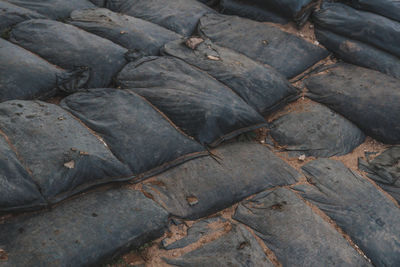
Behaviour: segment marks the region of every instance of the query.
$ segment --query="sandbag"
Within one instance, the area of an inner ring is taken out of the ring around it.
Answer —
[[[306,199],[317,206],[336,222],[339,227],[343,230],[366,255],[372,262],[373,266],[396,266],[400,261],[400,209],[380,191],[366,179],[347,168],[341,162],[327,159],[317,159],[301,167],[311,185],[298,185],[294,187]]]
[[[233,225],[231,230],[226,234],[221,237],[206,244],[177,258],[164,258],[164,261],[173,266],[179,266],[183,267],[190,266],[204,267],[215,266],[225,267],[232,266],[258,266],[273,267],[272,262],[267,257],[255,238],[246,228],[240,225]]]
[[[247,225],[254,229],[256,233],[275,254],[279,262],[284,266],[372,266],[353,248],[349,244],[334,227],[325,221],[318,215],[301,199],[289,189],[285,188],[279,188],[272,191],[263,192],[248,200],[241,203],[238,207],[233,217],[234,219]]]
[[[264,118],[227,87],[217,81],[206,73],[194,68],[183,61],[172,57],[146,57],[128,64],[118,75],[116,81],[119,86],[130,89],[144,97],[159,109],[186,133],[205,145],[216,146],[223,141],[234,137],[240,134],[266,125]]]
[[[61,0],[4,0],[14,4],[18,6],[23,7],[30,10],[35,11],[49,18],[56,20],[64,19],[68,17],[72,11],[76,9],[89,8],[95,7],[90,1],[86,0],[67,0],[69,1]]]
[[[129,16],[115,13],[107,9],[97,8],[93,9],[76,10],[71,13],[71,17],[69,23],[82,29],[110,40],[130,50],[130,54],[139,57],[147,55],[159,55],[160,48],[166,43],[181,38],[181,36],[171,31],[150,22]]]
[[[400,81],[396,79],[379,72],[347,64],[341,63],[331,68],[325,73],[317,74],[305,80],[305,83],[309,91],[307,94],[311,99],[326,105],[354,123],[368,135],[382,142],[392,144],[400,143]]]
[[[104,140],[114,155],[123,162],[129,166],[135,176],[135,182],[156,174],[190,159],[207,154],[202,146],[179,131],[157,110],[141,97],[127,90],[107,89],[94,89],[86,92],[77,93],[64,98],[61,103],[61,106],[67,109],[100,135]]]
[[[284,24],[288,23],[291,19],[286,18],[267,8],[263,8],[258,2],[245,0],[220,0],[220,13],[228,15],[235,15],[262,22],[271,22],[275,23]]]
[[[163,0],[148,0],[144,1],[140,0],[108,0],[105,6],[115,12],[122,13],[149,21],[159,25],[184,36],[190,36],[194,31],[201,16],[207,13],[214,13],[214,10],[195,0],[168,0],[167,2]]]
[[[206,72],[222,83],[229,87],[239,95],[244,100],[261,114],[265,115],[285,104],[298,98],[300,92],[290,84],[287,79],[271,67],[259,63],[245,56],[227,48],[216,45],[209,40],[204,40],[200,38],[192,38],[185,41],[180,40],[171,42],[165,45],[162,50],[162,54],[176,57]],[[190,45],[191,42],[201,42],[201,43],[195,46]]]
[[[107,0],[90,0],[93,4],[99,7],[105,7]]]
[[[400,22],[400,2],[397,0],[351,0],[351,2],[352,6],[358,9],[360,9],[373,12]]]
[[[200,20],[198,28],[199,33],[202,37],[211,39],[215,44],[232,49],[249,57],[252,59],[271,66],[288,78],[291,78],[301,73],[328,55],[327,49],[316,46],[299,37],[281,30],[278,27],[234,16],[227,16],[216,14],[206,14]]]
[[[321,28],[316,27],[315,34],[319,42],[341,59],[349,63],[379,71],[396,78],[400,80],[400,58],[385,51],[370,45],[335,34],[329,31],[320,29]]]
[[[7,2],[1,1],[0,2],[0,35],[4,36],[5,32],[10,29],[10,27],[16,24],[26,20],[33,19],[42,19],[46,17],[34,11],[17,6]]]
[[[132,175],[129,169],[125,165],[118,161],[102,142],[84,126],[63,109],[55,105],[39,101],[21,101],[16,100],[0,103],[0,127],[21,158],[21,162],[30,173],[34,182],[38,185],[43,196],[49,203],[55,203],[72,195],[83,191],[95,185],[116,181],[129,180]]]
[[[293,111],[278,118],[271,123],[269,133],[277,144],[285,150],[296,156],[304,155],[318,157],[327,157],[343,155],[349,153],[363,142],[365,137],[361,130],[357,128],[354,124],[325,106],[312,102],[304,102]]]
[[[111,82],[113,77],[126,63],[125,57],[126,49],[110,41],[97,36],[70,25],[55,21],[49,20],[29,20],[19,24],[11,30],[10,39],[11,41],[38,55],[52,63],[66,69],[72,69],[79,66],[88,67],[90,70],[90,75],[88,83],[86,87],[107,87]]]
[[[213,6],[218,4],[220,1],[221,0],[196,0],[198,1],[209,6]]]
[[[18,210],[26,210],[47,205],[45,200],[44,200],[32,178],[27,171],[22,165],[18,159],[16,154],[11,148],[4,137],[0,134],[0,185],[1,183],[0,192],[0,213]]]
[[[242,13],[246,14],[247,13],[263,14],[267,13],[272,14],[276,13],[283,17],[287,18],[294,21],[299,25],[303,25],[307,20],[313,10],[317,4],[314,0],[250,0],[245,1],[243,0],[222,0],[221,5],[223,9],[232,9],[236,11],[234,15],[242,16]],[[248,18],[253,19],[252,16]],[[259,10],[257,13],[257,9]]]
[[[100,266],[113,258],[137,248],[152,240],[161,236],[166,228],[168,217],[168,213],[155,203],[139,192],[128,189],[110,189],[110,190],[91,193],[61,204],[46,212],[17,217],[0,224],[0,246],[5,252],[7,259],[0,262],[0,266]]]
[[[369,12],[359,11],[341,3],[325,3],[320,10],[314,13],[313,18],[314,23],[320,27],[327,30],[374,46],[400,57],[400,23],[392,20]]]
[[[143,189],[157,201],[162,204],[171,214],[178,217],[192,220],[211,215],[236,203],[247,197],[263,190],[279,186],[289,185],[297,182],[301,176],[298,172],[285,162],[276,156],[266,147],[256,143],[240,142],[223,145],[212,151],[215,157],[205,157],[193,160],[159,175],[150,181],[144,183]]]
[[[77,69],[73,71],[66,71],[50,63],[36,55],[24,49],[5,40],[0,39],[0,62],[5,63],[0,65],[0,96],[0,102],[16,99],[45,99],[61,92],[68,93],[74,92],[85,86],[87,82],[89,73],[84,69]]]
[[[380,187],[391,195],[400,205],[400,146],[394,146],[384,151],[382,154],[381,154],[372,160],[367,159],[366,161],[359,157],[359,169],[367,172],[367,176],[375,181]]]

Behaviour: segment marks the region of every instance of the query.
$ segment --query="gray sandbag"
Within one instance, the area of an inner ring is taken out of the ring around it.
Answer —
[[[0,134],[0,185],[1,183],[0,192],[0,213],[18,210],[25,210],[42,207],[46,205],[46,203],[39,191],[39,189],[25,168],[23,167],[14,151],[11,148],[4,137]]]
[[[23,21],[31,19],[38,19],[45,18],[45,16],[30,10],[12,4],[4,1],[0,1],[0,35],[5,36],[6,34],[5,32],[9,30],[12,26]]]
[[[149,21],[159,25],[184,36],[190,36],[195,30],[199,20],[205,13],[214,13],[214,10],[195,0],[170,0],[166,1],[162,0],[107,0],[106,7],[115,12],[122,13]]]
[[[269,127],[269,133],[274,140],[278,144],[291,154],[298,156],[302,154],[307,156],[322,157],[327,157],[344,155],[350,152],[364,141],[365,136],[361,130],[350,121],[326,107],[317,103],[311,102],[305,102],[297,109],[287,114],[283,115],[272,122]]]
[[[90,0],[93,4],[99,7],[105,7],[107,0]]]
[[[265,146],[255,143],[238,142],[221,146],[217,149],[212,151],[215,157],[205,157],[193,160],[154,177],[153,181],[145,182],[143,188],[148,194],[152,195],[157,202],[163,203],[165,208],[174,216],[191,220],[207,216],[226,208],[251,195],[266,189],[296,183],[301,177],[299,173],[289,165],[277,157]]]
[[[315,35],[319,42],[341,59],[349,63],[379,71],[396,78],[400,80],[400,58],[385,51],[370,45],[338,35],[326,30],[323,30],[317,27],[315,30]]]
[[[369,12],[359,11],[341,3],[325,3],[320,10],[313,14],[313,21],[317,26],[335,33],[341,35],[369,44],[400,57],[400,22],[395,21]]]
[[[53,65],[36,55],[24,49],[5,40],[0,39],[0,62],[4,62],[0,66],[0,102],[17,99],[25,100],[26,99],[43,99],[54,96],[58,93],[72,93],[85,86],[89,75],[88,70],[78,68],[72,71],[67,71],[57,66]]]
[[[359,157],[359,169],[367,172],[367,176],[375,181],[380,187],[396,199],[400,205],[400,146],[394,146],[384,151],[382,154],[381,154],[372,160],[368,160],[366,161]]]
[[[204,40],[200,38],[191,38],[186,41],[179,40],[171,42],[165,45],[162,50],[162,54],[172,56],[180,59],[206,72],[233,90],[244,100],[261,114],[265,115],[288,103],[299,97],[299,90],[293,87],[286,78],[271,67],[259,63],[245,56],[230,49],[219,46],[213,43],[209,40]],[[191,43],[199,42],[203,41],[199,44],[194,46]]]
[[[146,100],[139,96],[128,90],[106,89],[93,89],[86,92],[82,92],[71,95],[62,100],[61,106],[71,112],[102,137],[116,157],[129,166],[135,176],[135,181],[137,181],[156,174],[190,159],[201,156],[206,154],[205,149],[199,144],[185,135],[173,125],[157,110],[152,107]]]
[[[221,0],[220,6],[224,9],[233,10],[230,14],[236,15],[243,16],[243,14],[265,14],[266,18],[268,13],[271,17],[275,12],[276,16],[280,16],[294,21],[300,26],[304,24],[314,9],[317,5],[317,1],[313,0],[245,0]],[[247,16],[251,19],[257,18],[260,16],[265,17],[262,15],[254,16]]]
[[[178,258],[164,258],[164,261],[173,266],[179,266],[183,267],[190,266],[204,267],[215,266],[225,267],[234,266],[250,266],[254,267],[259,266],[271,267],[274,266],[268,258],[254,236],[244,227],[240,225],[232,225],[232,229],[228,233],[217,239],[183,255]]]
[[[6,135],[20,157],[21,162],[31,174],[33,180],[38,186],[45,199],[51,203],[55,203],[72,195],[83,191],[95,185],[116,181],[121,181],[130,179],[132,175],[128,167],[118,161],[103,143],[84,126],[63,109],[55,105],[39,101],[21,101],[16,100],[0,103],[0,129]]]
[[[347,64],[341,63],[329,68],[326,73],[317,74],[305,80],[305,84],[310,92],[306,94],[312,99],[326,105],[354,123],[368,135],[382,142],[392,144],[400,143],[400,80],[388,76],[379,72]]]
[[[318,215],[299,197],[289,189],[285,188],[279,188],[272,191],[262,192],[251,199],[243,202],[237,208],[233,218],[257,231],[256,233],[275,254],[278,260],[284,266],[371,266],[343,237],[334,227],[324,220]]]
[[[218,4],[219,4],[220,0],[196,0],[198,1],[209,6],[214,6]]]
[[[112,41],[130,50],[130,54],[138,57],[148,55],[159,55],[160,48],[166,43],[181,38],[181,36],[156,24],[140,19],[116,13],[104,8],[97,8],[93,9],[76,10],[71,13],[71,18],[68,22],[73,25]]]
[[[262,22],[271,22],[275,23],[284,24],[289,23],[290,19],[277,14],[277,13],[266,8],[262,8],[259,3],[255,1],[241,0],[220,0],[220,13],[228,15],[235,15]]]
[[[145,57],[127,65],[118,75],[116,81],[119,86],[130,89],[144,97],[166,115],[181,129],[204,145],[216,146],[222,142],[243,133],[266,125],[264,118],[230,89],[204,72],[193,67],[181,60],[171,57]]]
[[[301,38],[281,30],[275,26],[246,19],[233,16],[227,16],[216,14],[206,14],[200,20],[198,27],[199,34],[203,37],[211,39],[215,44],[232,49],[249,57],[252,59],[271,66],[288,78],[291,78],[301,73],[322,59],[328,56],[328,51],[325,49],[312,44]]]
[[[155,203],[146,197],[140,192],[122,188],[90,193],[79,197],[55,207],[50,211],[18,217],[0,224],[0,246],[5,252],[8,259],[0,262],[0,266],[100,266],[111,259],[138,247],[162,235],[166,228],[168,213]]]
[[[339,227],[343,230],[366,255],[372,262],[373,266],[396,266],[400,261],[400,209],[380,191],[366,179],[360,175],[347,168],[341,162],[327,159],[317,159],[305,165],[302,169],[311,185],[299,185],[295,187],[303,197],[317,206],[336,222]]]
[[[73,10],[78,9],[95,7],[90,1],[86,0],[26,0],[3,0],[18,6],[34,11],[54,20],[61,20],[67,18]]]
[[[88,67],[90,71],[90,75],[87,88],[105,87],[110,84],[114,75],[127,63],[125,57],[126,49],[108,40],[82,30],[74,26],[51,20],[30,20],[21,23],[14,27],[10,34],[10,41],[11,41],[38,55],[52,63],[66,69],[72,69],[78,67]]]
[[[352,6],[358,9],[369,11],[392,19],[400,22],[400,1],[396,0],[351,0],[351,2]]]

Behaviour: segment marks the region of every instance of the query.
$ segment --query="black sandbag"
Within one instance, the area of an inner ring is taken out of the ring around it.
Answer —
[[[312,102],[305,102],[293,111],[278,118],[271,123],[269,133],[277,144],[296,156],[303,154],[307,156],[326,157],[344,155],[350,152],[364,141],[365,136],[361,130],[351,122],[345,118],[331,110],[325,106]]]
[[[196,0],[198,1],[209,6],[213,6],[219,4],[220,0]]]
[[[400,57],[400,22],[395,21],[369,12],[359,11],[341,3],[325,3],[321,9],[313,14],[313,20],[316,25],[322,28],[347,37],[372,45]]]
[[[53,96],[58,93],[63,92],[72,93],[85,86],[89,74],[87,70],[83,69],[79,69],[69,72],[51,64],[38,56],[24,49],[5,40],[0,39],[0,62],[4,62],[0,66],[0,97],[0,102],[16,99],[44,99]]]
[[[12,4],[4,1],[0,1],[0,35],[4,38],[6,34],[5,32],[9,30],[11,26],[12,26],[23,21],[31,19],[40,19],[45,18],[45,16],[30,10]]]
[[[0,261],[0,266],[100,266],[111,259],[139,247],[163,234],[168,220],[168,213],[152,201],[139,192],[128,189],[113,189],[109,190],[91,193],[61,204],[50,211],[19,217],[0,224],[0,245],[9,259]]]
[[[179,131],[157,110],[141,97],[128,90],[106,89],[93,89],[86,92],[77,93],[62,100],[61,106],[65,108],[71,112],[102,137],[109,147],[115,156],[130,167],[135,176],[136,181],[151,176],[183,162],[206,154],[202,146]]]
[[[305,80],[305,83],[309,91],[308,96],[315,101],[325,104],[348,119],[353,122],[368,135],[382,142],[392,144],[400,143],[400,80],[388,76],[379,72],[347,64],[343,63],[336,65],[328,70],[328,73],[317,74]]]
[[[220,13],[228,15],[236,15],[242,17],[248,18],[256,21],[265,22],[271,22],[275,23],[284,24],[288,23],[290,19],[279,15],[275,12],[270,10],[267,8],[263,8],[258,2],[245,0],[220,0]]]
[[[159,175],[155,177],[153,181],[145,182],[143,189],[166,208],[172,215],[187,219],[195,219],[207,216],[226,208],[251,195],[266,189],[296,183],[301,177],[299,173],[289,165],[277,157],[265,146],[255,143],[241,142],[223,145],[217,149],[212,151],[216,158],[206,157],[193,160]]]
[[[351,2],[352,6],[358,9],[360,9],[373,12],[400,22],[400,2],[397,0],[351,0]]]
[[[167,2],[163,0],[108,0],[106,6],[113,11],[126,14],[149,21],[185,36],[190,36],[194,31],[200,18],[207,13],[214,13],[214,10],[195,0],[168,0]]]
[[[183,267],[190,266],[204,267],[215,266],[223,267],[234,266],[258,266],[273,267],[272,262],[267,257],[263,250],[255,238],[244,226],[238,225],[232,225],[232,229],[226,234],[213,241],[185,254],[178,258],[164,258],[164,261],[173,266],[179,266]]]
[[[227,16],[216,14],[206,14],[200,20],[198,28],[199,34],[212,40],[215,44],[227,47],[246,55],[252,59],[271,66],[287,77],[291,78],[301,73],[328,55],[328,50],[314,45],[299,37],[281,30],[275,26],[234,16]]]
[[[240,0],[221,0],[222,13],[241,16],[260,21],[268,21],[280,23],[286,23],[282,21],[282,17],[296,22],[300,26],[304,24],[314,9],[317,5],[317,1],[313,0]],[[258,18],[266,19],[268,20],[260,20]],[[267,19],[272,17],[272,21]],[[228,13],[225,13],[227,9]],[[280,18],[281,22],[278,22]]]
[[[257,195],[251,199],[240,204],[232,218],[247,225],[257,231],[256,233],[275,254],[280,263],[284,266],[372,266],[353,248],[349,244],[340,233],[336,231],[332,225],[325,221],[318,215],[301,199],[289,189],[285,188],[279,188],[275,190],[263,192]]]
[[[92,9],[77,10],[71,13],[71,18],[68,22],[73,25],[112,41],[132,51],[129,53],[138,57],[146,55],[159,55],[160,48],[166,43],[181,38],[181,36],[156,24],[140,19],[120,14],[115,13],[107,9],[100,8]]]
[[[331,51],[336,54],[336,56],[345,61],[359,66],[376,70],[396,78],[400,79],[400,58],[387,52],[373,46],[335,34],[329,31],[323,30],[317,27],[316,26],[315,33],[316,37],[321,44]]]
[[[40,193],[38,188],[29,174],[19,161],[16,154],[11,148],[4,137],[0,134],[0,209],[0,213],[18,210],[27,210],[47,205],[45,201]]]
[[[99,7],[105,7],[107,0],[90,0],[93,4]]]
[[[240,134],[266,125],[265,119],[230,89],[217,81],[206,73],[191,66],[181,60],[171,57],[145,57],[129,64],[117,75],[117,84],[124,88],[128,88],[144,97],[160,110],[185,132],[203,144],[215,146],[223,141],[234,137]]]
[[[396,199],[400,205],[400,146],[393,146],[385,151],[381,154],[372,160],[368,160],[366,161],[359,157],[359,169],[367,172],[367,176],[375,181],[380,187]]]
[[[86,0],[4,0],[14,4],[18,6],[23,7],[30,10],[35,11],[49,18],[56,20],[64,19],[68,17],[73,10],[78,9],[95,7],[90,1]]]
[[[55,105],[39,101],[19,101],[15,100],[0,103],[0,128],[8,138],[11,144],[15,147],[16,151],[21,157],[21,161],[31,174],[34,181],[40,187],[40,191],[48,201],[54,203],[79,192],[83,191],[92,186],[109,182],[127,180],[131,178],[131,173],[129,169],[115,158],[105,145],[84,126],[63,109]]]
[[[239,96],[260,113],[265,115],[285,104],[298,98],[300,93],[298,89],[294,88],[285,77],[269,66],[261,64],[245,56],[230,49],[213,44],[210,40],[205,40],[201,43],[191,48],[190,42],[200,42],[202,38],[192,38],[185,41],[180,40],[171,42],[165,45],[162,50],[162,54],[176,57],[206,72],[236,92]]]
[[[89,67],[90,71],[89,81],[86,87],[105,87],[110,84],[114,75],[127,63],[125,57],[126,49],[108,40],[82,30],[74,26],[51,20],[30,20],[21,23],[14,27],[10,34],[10,40],[26,49],[35,53],[52,63],[66,69],[72,69],[80,66]]]
[[[299,185],[295,187],[301,194],[306,199],[316,205],[337,223],[343,230],[366,255],[372,262],[373,266],[396,266],[400,261],[400,209],[380,191],[366,179],[347,168],[341,162],[327,159],[317,159],[302,167],[307,178],[311,185]]]

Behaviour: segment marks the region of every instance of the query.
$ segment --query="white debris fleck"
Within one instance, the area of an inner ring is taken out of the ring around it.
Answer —
[[[64,163],[64,167],[68,168],[69,169],[73,169],[75,167],[75,163],[72,159],[71,161]]]

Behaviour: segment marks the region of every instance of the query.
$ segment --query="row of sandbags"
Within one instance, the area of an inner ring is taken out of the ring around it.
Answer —
[[[319,11],[315,12],[313,16],[313,20],[316,26],[316,36],[319,42],[334,53],[340,58],[347,62],[368,68],[374,69],[399,79],[400,75],[400,5],[398,1],[363,1],[352,1],[354,7],[364,9],[358,10],[342,3],[324,3]],[[387,12],[391,10],[395,13]]]
[[[283,24],[293,21],[299,26],[302,26],[307,20],[313,11],[318,6],[318,1],[312,0],[234,0],[217,0],[213,1],[199,0],[199,1],[214,7],[215,9],[224,14],[231,15],[235,15],[251,19],[256,21],[267,22],[271,22]]]
[[[46,212],[28,214],[6,219],[0,223],[0,245],[2,249],[2,266],[47,265],[68,265],[79,266],[96,265],[160,237],[167,230],[168,218],[172,216],[171,223],[182,224],[187,218],[191,220],[209,216],[240,201],[232,217],[235,221],[230,225],[226,219],[214,216],[194,222],[187,230],[187,234],[178,240],[172,240],[167,237],[161,241],[163,249],[170,250],[185,248],[183,253],[170,254],[162,260],[170,264],[179,266],[234,263],[273,266],[259,245],[264,244],[274,253],[278,262],[287,265],[321,266],[336,264],[347,266],[394,266],[399,260],[399,225],[400,211],[397,205],[373,184],[356,172],[344,166],[341,162],[328,159],[317,159],[306,164],[301,168],[309,183],[296,183],[303,176],[276,156],[266,147],[256,143],[236,143],[223,146],[213,151],[220,159],[219,163],[210,157],[198,158],[157,176],[143,184],[142,192],[126,187],[109,188],[88,193],[61,204]],[[399,158],[398,147],[392,147],[370,162],[368,168],[380,177],[385,176],[385,171],[395,176],[398,172],[395,161]],[[338,230],[338,226],[347,234],[346,238]]]

